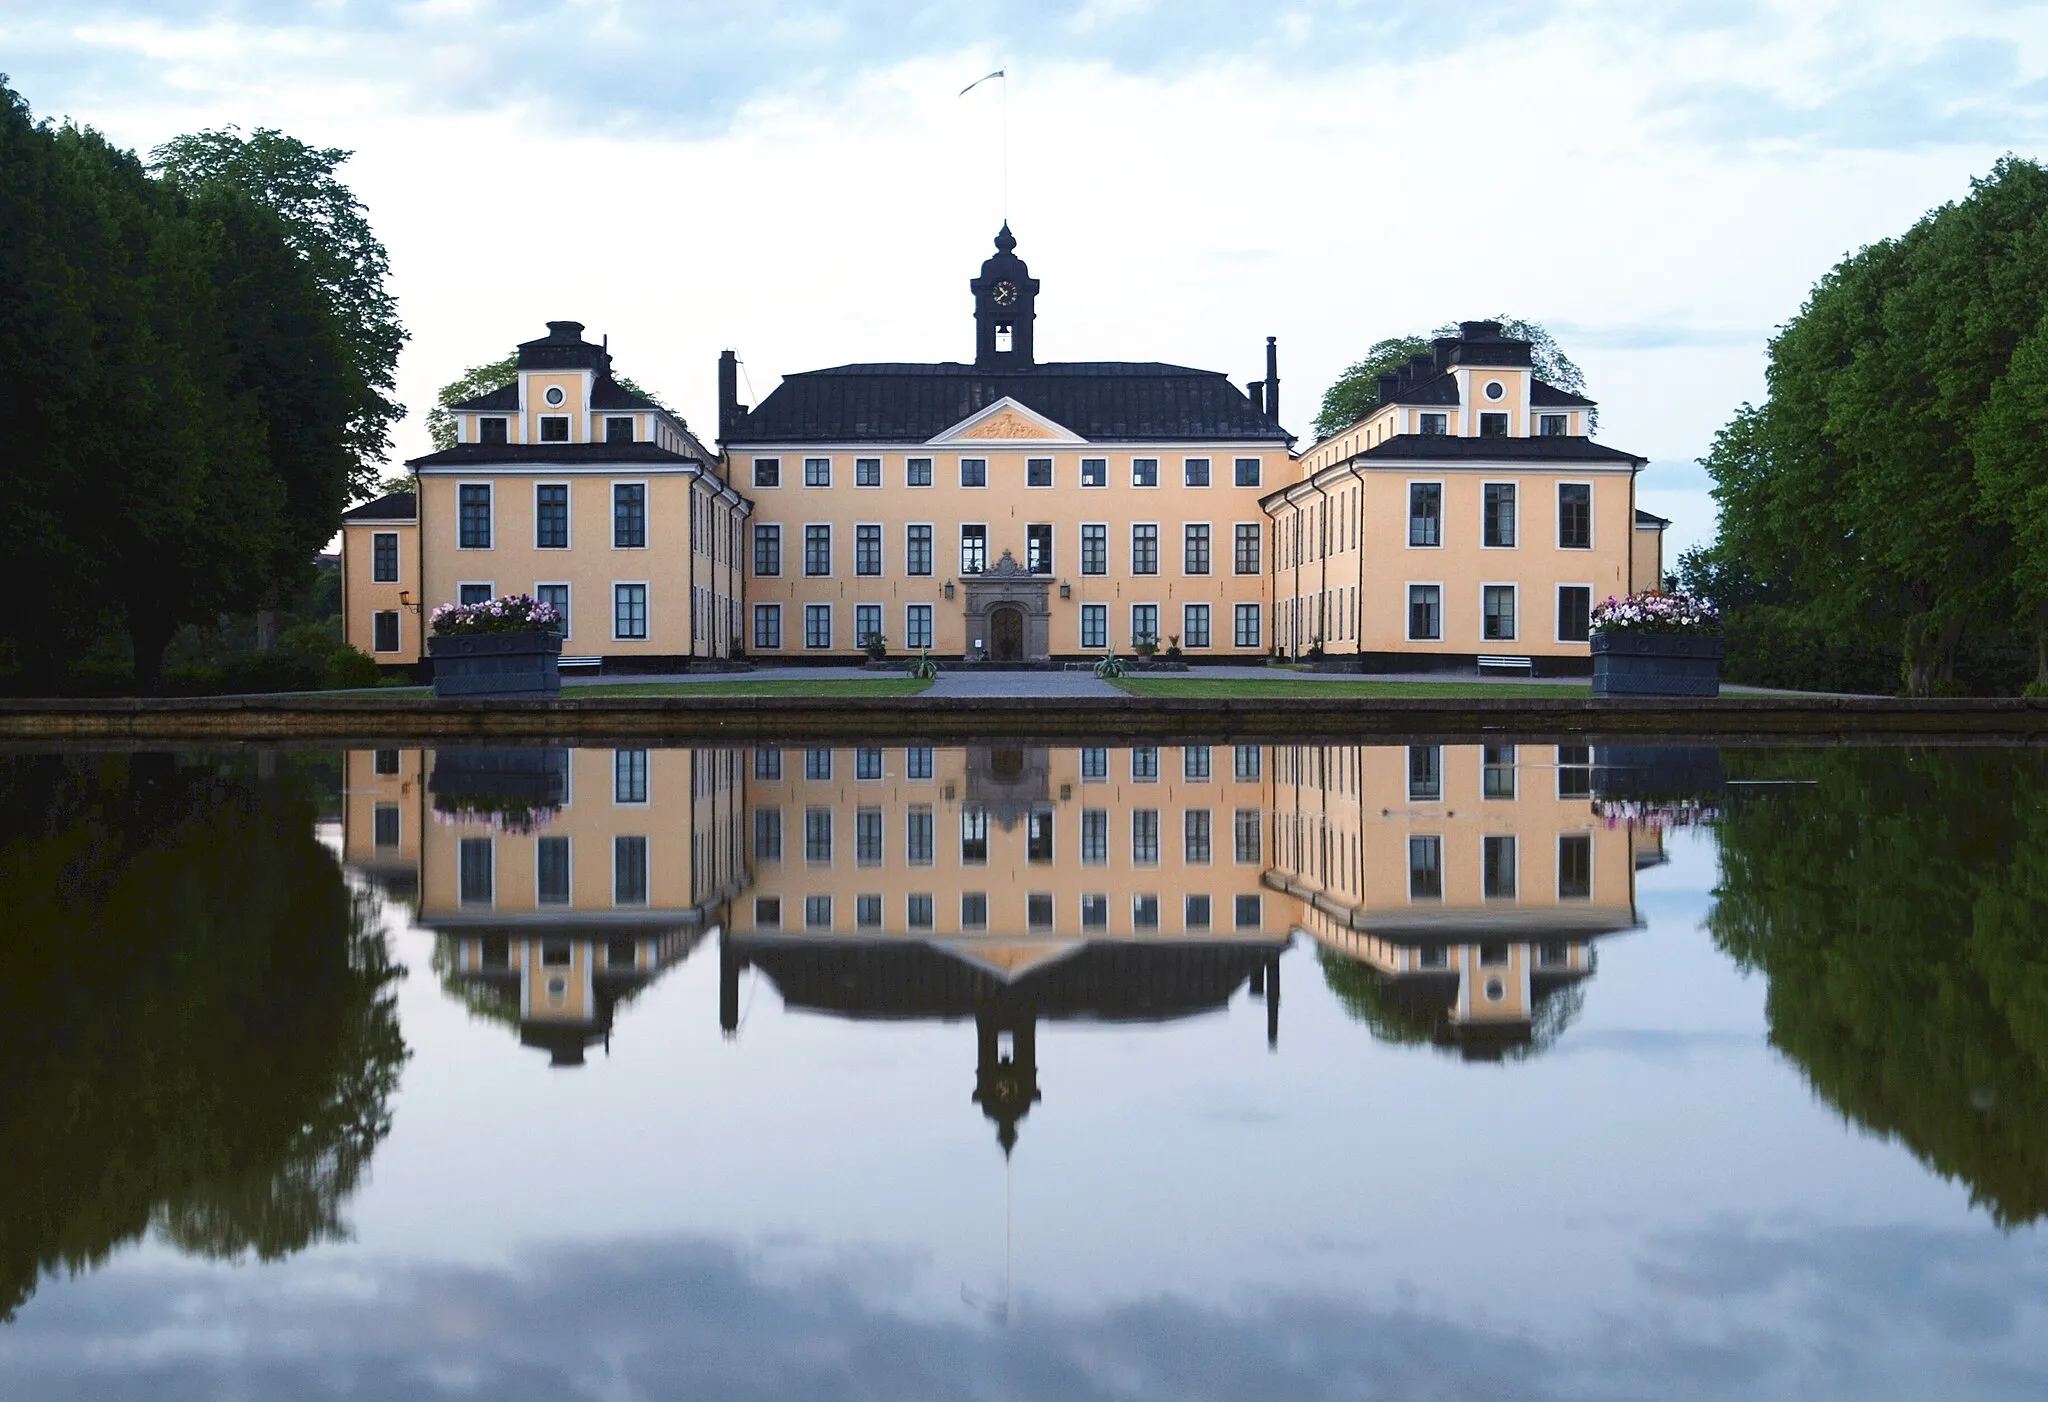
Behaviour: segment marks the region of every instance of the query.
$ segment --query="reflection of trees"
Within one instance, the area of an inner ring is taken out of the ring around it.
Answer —
[[[1319,944],[1316,953],[1326,984],[1354,1019],[1366,1025],[1377,1040],[1402,1045],[1431,1045],[1471,1060],[1520,1060],[1547,1050],[1579,1015],[1584,1001],[1583,982],[1576,978],[1536,989],[1530,1021],[1495,1024],[1456,1021],[1451,1014],[1460,986],[1457,972],[1391,975]]]
[[[0,942],[0,1315],[20,1305],[46,1269],[84,1269],[152,1226],[183,1249],[215,1256],[279,1256],[344,1232],[339,1210],[389,1126],[388,1103],[403,1057],[383,939],[314,835],[315,806],[302,783],[261,779],[154,755],[127,760],[0,756],[0,886],[8,900]]]
[[[1819,781],[1735,805],[1722,826],[1722,876],[1709,926],[1724,951],[1768,975],[1770,1036],[1835,1107],[1876,1132],[1897,1137],[1938,1172],[1962,1179],[2001,1224],[2024,1224],[2048,1211],[2048,760],[2027,751],[1867,751],[1731,756],[1737,777],[1795,776]]]

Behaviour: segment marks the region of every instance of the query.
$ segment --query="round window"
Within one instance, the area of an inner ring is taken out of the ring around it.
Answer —
[[[1504,387],[1500,382],[1489,382],[1485,388],[1485,396],[1492,400],[1498,400],[1502,398],[1505,392]],[[551,396],[559,391],[550,391]]]
[[[1497,1002],[1502,1000],[1505,992],[1504,985],[1499,978],[1488,979],[1483,990],[1488,1001]]]
[[[551,387],[545,391],[545,401],[551,406],[558,406],[562,404],[565,398],[564,391],[559,387]],[[1489,386],[1490,392],[1497,391],[1498,386]]]
[[[546,985],[547,995],[551,1002],[560,1002],[565,996],[567,987],[566,980],[557,976],[549,979]]]

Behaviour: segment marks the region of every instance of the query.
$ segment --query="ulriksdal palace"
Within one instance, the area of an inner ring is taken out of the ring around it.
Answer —
[[[1591,441],[1592,402],[1536,379],[1529,344],[1473,321],[1380,381],[1377,405],[1361,420],[1298,453],[1280,419],[1276,351],[1268,338],[1265,378],[1238,387],[1222,373],[1159,362],[1039,362],[1033,350],[1038,292],[1007,225],[975,279],[973,360],[842,365],[789,376],[757,406],[739,403],[736,353],[721,356],[716,451],[665,409],[614,380],[609,351],[567,320],[519,347],[516,381],[455,406],[457,444],[408,463],[417,488],[359,506],[344,518],[343,595],[349,641],[389,666],[418,663],[432,607],[524,592],[554,604],[566,621],[564,664],[654,672],[729,659],[849,662],[878,634],[891,654],[1033,663],[1176,645],[1190,663],[1323,653],[1376,671],[1509,666],[1546,674],[1589,670],[1588,614],[1599,598],[1657,586],[1665,522],[1635,507],[1635,480],[1646,459]]]

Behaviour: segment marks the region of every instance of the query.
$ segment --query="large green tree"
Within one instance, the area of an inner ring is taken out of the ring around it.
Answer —
[[[1372,344],[1363,358],[1346,368],[1324,394],[1312,428],[1318,439],[1337,433],[1371,412],[1379,404],[1377,376],[1399,370],[1411,357],[1430,353],[1432,338],[1458,335],[1455,323],[1437,328],[1429,337],[1411,334],[1388,338]],[[1539,323],[1503,315],[1497,317],[1504,335],[1529,341],[1536,378],[1573,394],[1585,394],[1584,373],[1563,351],[1551,334]]]

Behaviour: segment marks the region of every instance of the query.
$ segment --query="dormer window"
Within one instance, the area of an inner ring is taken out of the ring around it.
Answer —
[[[1479,415],[1480,437],[1509,437],[1509,414],[1486,412]]]
[[[501,417],[485,417],[477,420],[478,442],[487,445],[505,445],[508,441],[508,421]]]
[[[557,386],[546,389],[544,397],[545,401],[549,406],[559,406],[563,404],[566,395],[561,387]]]
[[[570,438],[569,427],[570,421],[567,415],[544,415],[539,419],[540,441],[544,443],[567,443]]]
[[[635,438],[634,429],[634,420],[628,416],[607,417],[606,422],[605,441],[609,443],[633,442]]]
[[[1014,335],[1012,323],[997,323],[994,334],[996,353],[1009,353],[1013,351],[1014,345]]]
[[[1567,436],[1568,426],[1568,416],[1564,414],[1544,414],[1539,416],[1539,436]]]
[[[1447,415],[1442,413],[1424,413],[1419,415],[1419,433],[1425,436],[1445,436],[1447,432]]]

